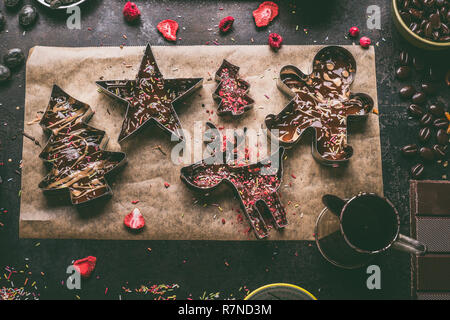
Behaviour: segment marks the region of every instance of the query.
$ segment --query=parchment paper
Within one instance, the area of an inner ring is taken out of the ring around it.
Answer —
[[[23,151],[22,190],[20,221],[20,238],[134,239],[150,239],[255,240],[254,234],[245,233],[249,226],[248,221],[238,222],[236,210],[240,206],[228,188],[220,188],[206,200],[201,199],[195,204],[195,194],[182,183],[179,177],[181,165],[174,165],[170,159],[170,153],[175,143],[156,126],[149,126],[120,146],[117,141],[126,106],[97,91],[95,81],[101,79],[130,79],[135,78],[145,47],[54,48],[38,46],[32,49],[27,64],[26,80],[25,131],[45,145],[47,138],[39,124],[26,125],[44,111],[48,103],[53,84],[57,84],[75,98],[89,104],[96,114],[88,124],[106,131],[110,139],[107,149],[125,151],[128,156],[128,163],[110,183],[114,193],[112,198],[80,211],[69,204],[57,203],[45,196],[37,185],[48,172],[38,155],[41,149],[28,139],[24,138]],[[285,46],[276,54],[267,46],[185,46],[167,47],[153,47],[154,55],[165,78],[204,77],[204,86],[182,104],[176,106],[183,128],[191,131],[194,121],[209,121],[226,128],[239,127],[260,128],[267,114],[280,112],[290,99],[276,88],[276,81],[281,67],[287,64],[295,65],[305,72],[311,72],[313,57],[322,46]],[[365,123],[350,128],[349,143],[355,150],[348,167],[336,170],[319,165],[312,157],[309,136],[288,152],[284,165],[283,186],[279,191],[287,211],[288,227],[282,232],[271,230],[269,240],[312,240],[315,221],[322,208],[321,198],[324,193],[333,193],[346,198],[363,190],[383,194],[378,116],[372,113]],[[238,122],[223,121],[216,114],[217,106],[211,95],[217,84],[214,80],[214,74],[224,58],[240,67],[240,76],[251,84],[250,95],[255,101],[255,107]],[[377,102],[374,48],[366,50],[356,46],[345,46],[355,55],[358,71],[351,91],[368,93]],[[141,233],[130,233],[123,224],[123,218],[135,207],[139,207],[148,223]],[[166,155],[154,148],[159,144]],[[206,109],[215,111],[213,115],[207,114]],[[164,182],[168,182],[171,186],[165,189]],[[132,204],[132,200],[139,200],[138,204]]]

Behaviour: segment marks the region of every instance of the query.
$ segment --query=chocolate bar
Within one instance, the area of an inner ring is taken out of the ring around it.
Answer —
[[[415,199],[411,203],[412,214],[419,216],[443,216],[447,215],[450,216],[450,181],[437,181],[425,180],[421,181],[411,180],[411,199]]]
[[[450,291],[450,254],[446,255],[429,254],[421,257],[417,257],[417,291]]]

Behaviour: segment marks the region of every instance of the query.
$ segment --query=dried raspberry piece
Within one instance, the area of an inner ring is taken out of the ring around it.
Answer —
[[[168,19],[160,22],[157,26],[157,28],[166,39],[170,41],[176,41],[176,35],[178,28],[178,24],[177,22],[173,20]]]
[[[129,228],[135,230],[142,229],[145,225],[145,220],[143,216],[138,208],[135,208],[134,210],[125,216],[124,220],[124,224]]]
[[[141,13],[136,4],[132,2],[128,1],[125,5],[123,9],[123,14],[126,20],[130,22],[134,21],[137,19],[139,19]]]
[[[165,188],[171,187],[170,186],[170,184],[168,182],[164,182],[164,184]]]
[[[88,278],[91,274],[95,268],[97,258],[93,256],[89,256],[87,257],[82,259],[76,260],[73,264],[74,267],[81,276],[85,278]]]
[[[233,24],[235,19],[231,16],[229,16],[222,19],[219,24],[219,28],[221,32],[225,33],[231,30]]]
[[[281,47],[283,39],[282,36],[276,33],[272,33],[269,35],[269,39],[268,42],[271,48],[275,50],[276,52]]]
[[[349,35],[352,37],[358,37],[358,36],[360,32],[359,28],[358,28],[355,26],[354,26],[350,28],[349,31]]]
[[[366,37],[362,37],[361,39],[360,37],[360,43],[361,47],[365,48],[369,48],[371,43],[371,42],[370,38]]]
[[[253,16],[255,20],[256,26],[259,27],[267,26],[278,14],[278,5],[273,2],[269,1],[264,1],[266,2],[261,3],[258,8],[254,11],[253,12]]]

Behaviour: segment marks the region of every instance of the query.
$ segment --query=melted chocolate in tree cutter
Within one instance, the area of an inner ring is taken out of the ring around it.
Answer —
[[[356,71],[356,62],[350,52],[343,48],[334,46],[322,48],[314,57],[312,74],[306,75],[294,66],[289,65],[281,68],[278,86],[281,90],[293,98],[285,108],[277,115],[267,115],[265,122],[269,130],[278,129],[279,134],[278,138],[281,144],[286,147],[292,147],[301,137],[306,130],[313,130],[312,153],[314,158],[322,164],[336,167],[348,162],[353,153],[352,147],[347,144],[347,120],[354,118],[366,118],[372,109],[374,104],[372,98],[365,94],[360,93],[354,94],[350,93],[350,87],[354,79]]]
[[[135,80],[115,80],[97,81],[96,83],[101,89],[105,93],[128,104],[125,117],[119,137],[120,142],[142,128],[148,122],[154,122],[165,131],[183,140],[182,126],[173,105],[177,101],[186,97],[194,91],[202,86],[203,82],[203,78],[192,78],[164,79],[159,69],[150,47],[148,44],[140,66],[139,72]]]
[[[249,221],[257,237],[261,239],[267,237],[270,228],[274,226],[278,229],[284,228],[287,224],[286,213],[278,195],[278,190],[281,184],[283,169],[282,159],[284,152],[284,148],[282,147],[268,159],[249,165],[232,164],[226,162],[227,159],[226,152],[222,152],[223,160],[219,163],[212,158],[208,158],[194,164],[182,168],[180,178],[190,188],[197,192],[206,194],[215,189],[222,183],[226,183],[230,185],[239,201],[242,209]],[[263,215],[264,211],[270,213],[271,219],[264,219]],[[217,137],[222,145],[223,140],[219,133]]]
[[[216,81],[220,82],[213,94],[213,99],[220,101],[218,107],[218,114],[221,116],[225,115],[232,116],[238,116],[242,115],[252,107],[255,101],[247,95],[250,86],[249,83],[239,78],[238,73],[240,68],[232,64],[224,59],[222,64],[216,73],[215,77]]]
[[[46,192],[64,192],[69,191],[72,204],[79,205],[100,197],[113,194],[108,184],[105,177],[117,168],[126,162],[126,153],[105,151],[101,149],[106,145],[105,132],[92,127],[86,124],[93,115],[90,106],[75,99],[67,94],[59,87],[54,84],[49,104],[39,124],[47,131],[51,131],[51,135],[40,156],[51,168],[49,173],[38,186]]]

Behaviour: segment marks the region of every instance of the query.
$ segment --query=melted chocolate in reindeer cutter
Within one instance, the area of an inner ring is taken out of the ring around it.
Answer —
[[[105,177],[126,162],[126,153],[106,151],[101,149],[106,146],[105,132],[92,127],[86,124],[93,115],[90,106],[75,99],[66,93],[59,87],[54,84],[49,104],[40,122],[45,131],[52,132],[50,137],[40,156],[50,168],[50,172],[38,186],[45,192],[65,192],[69,191],[72,204],[78,205],[107,195],[111,195],[112,191],[107,182]]]
[[[254,100],[247,95],[250,86],[249,83],[239,78],[238,73],[240,68],[224,59],[222,64],[216,73],[215,78],[219,83],[219,84],[213,94],[213,98],[219,101],[218,109],[217,113],[221,116],[227,115],[228,116],[240,116],[253,107]]]
[[[223,159],[220,164],[216,162],[211,158],[207,158],[197,163],[182,168],[180,178],[190,188],[197,192],[205,194],[215,189],[223,183],[230,185],[239,201],[242,209],[249,221],[258,239],[267,237],[270,228],[274,226],[278,229],[284,228],[287,224],[286,213],[280,199],[278,192],[281,183],[283,171],[282,160],[285,148],[281,147],[277,152],[272,155],[265,161],[261,161],[254,164],[246,165],[225,162],[227,157],[225,152],[222,153]],[[264,219],[263,212],[270,212],[271,219]],[[214,135],[219,139],[221,145],[223,140],[219,133]],[[272,165],[276,163],[279,165]]]
[[[265,122],[269,130],[278,129],[279,134],[278,138],[281,144],[286,147],[292,147],[301,137],[306,130],[313,130],[312,153],[314,158],[322,164],[337,167],[347,162],[353,154],[353,148],[347,144],[347,120],[354,118],[366,118],[371,111],[374,104],[372,98],[363,93],[351,94],[350,87],[356,74],[356,63],[350,52],[343,48],[335,46],[322,48],[315,56],[313,62],[313,72],[307,76],[294,66],[287,65],[281,69],[278,87],[293,98],[285,108],[277,115],[267,115]]]
[[[183,139],[182,127],[179,119],[174,107],[174,103],[186,97],[202,86],[203,82],[203,78],[192,78],[164,79],[159,69],[150,47],[148,44],[137,76],[135,80],[115,80],[97,81],[96,83],[103,92],[119,100],[128,104],[126,113],[119,136],[119,142],[132,135],[149,122],[154,122],[167,133],[174,135],[180,139]]]

